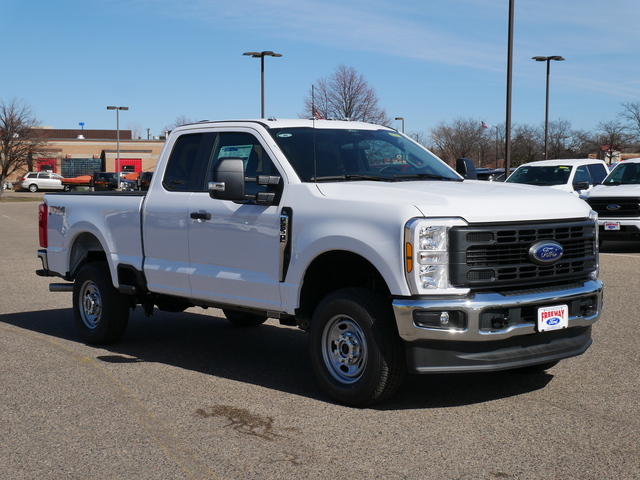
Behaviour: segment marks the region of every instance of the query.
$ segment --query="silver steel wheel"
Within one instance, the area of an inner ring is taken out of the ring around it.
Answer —
[[[89,329],[95,329],[97,326],[100,320],[102,312],[102,302],[100,292],[98,288],[93,281],[87,281],[82,284],[81,295],[82,295],[80,313],[84,325]]]
[[[343,384],[353,384],[361,378],[366,368],[368,351],[366,338],[362,329],[351,317],[343,315],[336,315],[327,322],[322,337],[322,354],[327,369],[334,379]]]
[[[111,276],[107,262],[93,262],[85,265],[80,269],[75,279],[73,290],[73,301],[74,319],[77,327],[84,340],[91,344],[102,345],[113,343],[122,338],[128,324],[131,299],[117,290],[111,283]]]

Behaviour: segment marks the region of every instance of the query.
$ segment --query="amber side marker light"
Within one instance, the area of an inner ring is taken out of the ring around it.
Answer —
[[[407,242],[405,245],[405,254],[406,270],[409,274],[412,271],[413,267],[413,258],[412,247],[411,243]]]

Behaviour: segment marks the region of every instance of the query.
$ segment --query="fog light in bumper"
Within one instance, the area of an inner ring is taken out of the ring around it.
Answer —
[[[465,313],[461,311],[457,311],[453,310],[449,311],[437,311],[417,310],[413,312],[413,321],[416,326],[422,328],[430,328],[459,331],[467,329],[467,319]]]

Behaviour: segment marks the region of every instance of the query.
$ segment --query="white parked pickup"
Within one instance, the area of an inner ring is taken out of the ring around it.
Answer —
[[[177,312],[193,306],[221,308],[229,321],[239,326],[257,326],[270,317],[309,331],[312,366],[321,387],[338,402],[361,407],[382,401],[396,391],[406,373],[440,373],[547,368],[560,360],[584,353],[591,344],[591,329],[602,308],[602,284],[598,277],[597,219],[586,203],[572,195],[533,187],[466,180],[422,146],[392,128],[358,122],[266,119],[262,120],[207,122],[175,128],[166,142],[147,192],[79,192],[46,194],[39,213],[41,276],[61,277],[69,283],[52,283],[50,290],[73,291],[74,318],[82,336],[88,343],[103,344],[118,341],[126,331],[130,307],[140,304],[150,316],[155,308]]]
[[[595,187],[581,197],[590,204],[591,208],[598,213],[600,229],[600,240],[640,240],[640,158],[634,158],[619,163],[604,180],[601,185]]]

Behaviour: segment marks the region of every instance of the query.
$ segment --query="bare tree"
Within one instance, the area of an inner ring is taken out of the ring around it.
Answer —
[[[614,120],[601,122],[597,125],[598,131],[596,135],[596,140],[600,145],[600,147],[605,156],[605,162],[611,164],[614,152],[624,150],[628,145],[632,143],[632,135],[630,135],[626,126],[618,119]]]
[[[421,145],[427,148],[429,148],[428,143],[429,139],[427,135],[423,132],[411,132],[407,133],[407,137],[408,136],[416,142]]]
[[[163,132],[169,132],[176,128],[180,126],[189,124],[193,123],[197,122],[184,115],[181,115],[177,117],[176,118],[173,123],[168,125],[163,128]]]
[[[538,128],[527,125],[516,125],[513,130],[512,153],[511,166],[515,167],[521,164],[530,162],[541,159],[543,154],[544,148],[543,135],[544,137],[543,129]]]
[[[624,110],[617,115],[622,118],[626,120],[630,123],[629,128],[632,131],[636,138],[636,141],[640,141],[640,102],[628,102],[620,104]]]
[[[376,93],[363,76],[358,74],[354,68],[340,64],[329,78],[320,78],[304,99],[304,113],[299,116],[305,118],[346,119],[376,123],[384,125],[390,124],[391,120],[384,109],[379,107]]]
[[[430,136],[436,153],[444,160],[452,165],[456,158],[468,158],[475,159],[476,166],[481,166],[488,165],[490,162],[488,153],[491,149],[490,141],[484,133],[484,129],[481,122],[473,118],[464,119],[460,118],[453,120],[452,126],[441,122],[435,128],[431,129]]]
[[[574,149],[574,139],[573,132],[571,128],[571,121],[562,119],[558,119],[549,123],[548,131],[549,157],[551,159],[564,158],[569,158],[572,156],[570,152]]]
[[[35,118],[30,107],[21,100],[13,99],[7,102],[0,100],[0,200],[3,193],[5,180],[12,174],[20,170],[33,170],[33,159],[47,152],[47,143],[40,134],[39,123]]]
[[[127,126],[127,128],[131,131],[132,139],[142,139],[142,127],[140,123],[132,123]]]

